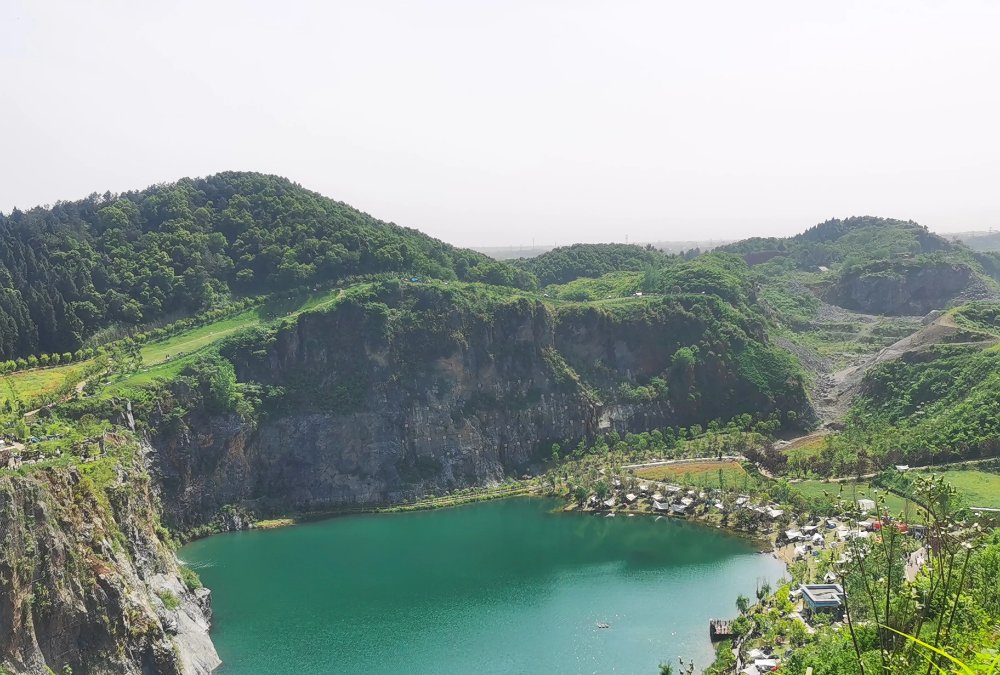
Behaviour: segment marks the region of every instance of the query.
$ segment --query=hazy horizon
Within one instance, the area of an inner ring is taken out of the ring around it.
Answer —
[[[700,241],[791,235],[830,218],[866,214],[914,220],[938,232],[984,231],[1000,226],[995,187],[1000,181],[1000,87],[991,86],[1000,57],[1000,5],[979,2],[847,2],[833,7],[789,2],[749,5],[731,0],[675,6],[651,2],[513,2],[498,6],[449,1],[339,3],[179,2],[169,11],[141,3],[106,2],[98,9],[62,0],[46,3],[13,0],[0,7],[0,82],[9,99],[0,109],[5,161],[0,166],[0,212],[224,171],[249,170],[277,174],[366,212],[459,245],[485,247],[602,241]]]

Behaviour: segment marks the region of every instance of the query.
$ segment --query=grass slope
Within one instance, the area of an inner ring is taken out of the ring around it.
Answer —
[[[250,310],[219,321],[192,329],[158,342],[146,344],[142,349],[144,368],[107,388],[104,395],[120,395],[129,389],[146,385],[158,379],[172,379],[196,359],[198,354],[207,348],[236,333],[281,320],[292,318],[304,312],[322,309],[333,305],[343,292],[338,289],[298,295],[281,296]]]
[[[17,400],[29,402],[39,397],[52,394],[68,383],[74,383],[79,380],[88,362],[79,362],[62,366],[29,370],[4,376],[0,388],[0,405],[4,405],[9,400],[13,405]]]
[[[919,507],[912,501],[881,488],[874,486],[867,482],[846,481],[842,482],[828,482],[816,480],[803,480],[792,484],[793,489],[807,497],[821,499],[832,504],[840,497],[847,502],[852,502],[862,498],[877,500],[884,498],[887,507],[893,515],[904,514],[904,519],[911,520],[916,516]]]
[[[720,462],[707,461],[703,462],[687,462],[642,468],[635,471],[637,477],[652,480],[672,482],[679,481],[686,485],[713,488],[720,488],[720,472],[723,486],[728,486],[740,489],[753,487],[757,482],[746,471],[740,463],[735,461],[726,461]]]

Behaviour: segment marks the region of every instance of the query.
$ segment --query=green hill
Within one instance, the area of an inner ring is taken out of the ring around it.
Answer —
[[[252,173],[227,172],[204,178],[182,180],[136,192],[95,194],[85,199],[0,216],[0,358],[42,353],[74,351],[99,330],[114,324],[133,326],[189,314],[226,303],[233,295],[254,295],[338,280],[354,275],[388,273],[526,286],[535,284],[531,275],[472,251],[459,249],[415,231],[385,222],[279,177]]]
[[[640,271],[665,264],[672,258],[650,246],[645,247],[625,244],[573,244],[575,245],[556,248],[536,257],[512,261],[516,266],[536,276],[541,285],[563,284],[582,277],[596,278],[611,272]]]

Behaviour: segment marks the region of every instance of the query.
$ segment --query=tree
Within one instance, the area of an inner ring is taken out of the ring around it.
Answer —
[[[914,672],[925,667],[928,675],[947,665],[938,654],[925,657],[905,635],[917,636],[934,650],[947,648],[967,630],[954,631],[963,595],[962,591],[975,575],[969,576],[973,552],[981,536],[980,531],[962,520],[962,506],[957,490],[942,477],[918,477],[913,484],[914,499],[924,507],[923,515],[926,541],[934,544],[926,547],[927,563],[916,580],[913,594],[903,574],[908,555],[915,547],[890,517],[884,517],[878,538],[849,540],[847,562],[840,571],[847,598],[845,614],[858,666],[862,673],[870,672],[864,660],[861,645],[867,638],[860,622],[875,626],[877,655],[882,672]],[[847,511],[855,518],[862,517],[855,501]],[[877,500],[879,513],[887,513],[883,496]]]
[[[764,580],[756,589],[756,595],[758,602],[762,602],[770,595],[771,587],[768,581]]]
[[[750,604],[749,598],[743,594],[739,594],[736,600],[736,604],[737,608],[741,615],[746,614],[749,608]]]
[[[610,487],[606,481],[602,479],[597,482],[594,487],[596,496],[601,500],[605,500],[610,492]]]
[[[136,371],[141,366],[143,358],[141,351],[141,344],[131,339],[127,338],[116,342],[108,346],[108,364],[109,370],[112,374],[116,373],[122,375]]]

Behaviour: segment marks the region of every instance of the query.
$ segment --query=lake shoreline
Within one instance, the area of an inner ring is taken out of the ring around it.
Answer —
[[[243,531],[276,529],[353,515],[426,511],[448,508],[469,504],[523,496],[551,496],[544,493],[541,486],[525,482],[485,488],[469,488],[461,494],[426,497],[410,502],[381,503],[359,506],[343,506],[313,511],[276,514],[269,518],[256,519],[252,517],[237,520],[233,526],[217,524],[181,532],[179,536],[180,542],[185,545],[206,538],[223,534]]]
[[[642,509],[609,511],[578,507],[574,504],[567,502],[564,496],[534,484],[524,483],[492,488],[471,488],[468,494],[428,497],[412,502],[344,507],[305,512],[296,512],[264,519],[253,520],[245,527],[200,532],[183,538],[184,544],[210,537],[228,533],[252,530],[270,530],[318,522],[353,515],[401,513],[444,509],[482,502],[523,497],[544,497],[560,501],[563,505],[552,512],[559,513],[606,517],[610,515],[629,517],[658,517],[674,522],[695,524],[708,529],[722,531],[750,542],[762,553],[772,553],[788,565],[790,561],[780,554],[782,547],[776,545],[776,533],[751,532],[731,525],[723,525],[702,514],[693,514],[681,517]]]
[[[341,643],[339,652],[324,650],[305,655],[311,668],[320,668],[326,658],[345,659],[343,668],[385,658],[356,651],[347,635],[362,625],[368,631],[411,632],[409,645],[420,644],[417,654],[435,654],[445,672],[466,672],[462,654],[449,651],[451,642],[437,637],[458,630],[478,642],[487,636],[495,652],[492,672],[506,672],[499,663],[523,673],[526,658],[536,665],[552,658],[549,645],[535,640],[534,626],[554,626],[562,658],[583,658],[587,672],[620,658],[643,666],[631,672],[654,672],[657,663],[683,655],[707,666],[715,656],[707,631],[708,619],[728,613],[737,594],[752,592],[755,578],[778,579],[785,571],[778,561],[761,557],[748,539],[694,521],[687,527],[671,518],[665,528],[647,518],[551,518],[564,513],[562,501],[534,490],[534,499],[496,499],[465,509],[439,509],[440,515],[410,513],[399,518],[325,519],[306,528],[279,527],[280,532],[206,538],[179,552],[216,592],[217,622],[211,633],[233,674],[280,662],[244,635],[269,625],[301,625],[301,619],[272,617],[272,611],[259,611],[260,602],[275,602],[274,612],[294,604],[305,617],[317,611],[327,618],[308,622]],[[534,645],[523,654],[498,646],[512,638]],[[325,601],[315,597],[333,586],[340,590]],[[359,612],[347,622],[336,606]],[[362,592],[366,601],[358,605],[349,599]],[[596,630],[601,621],[610,625],[611,631]],[[710,603],[693,602],[707,593]],[[382,592],[386,583],[399,587]]]

